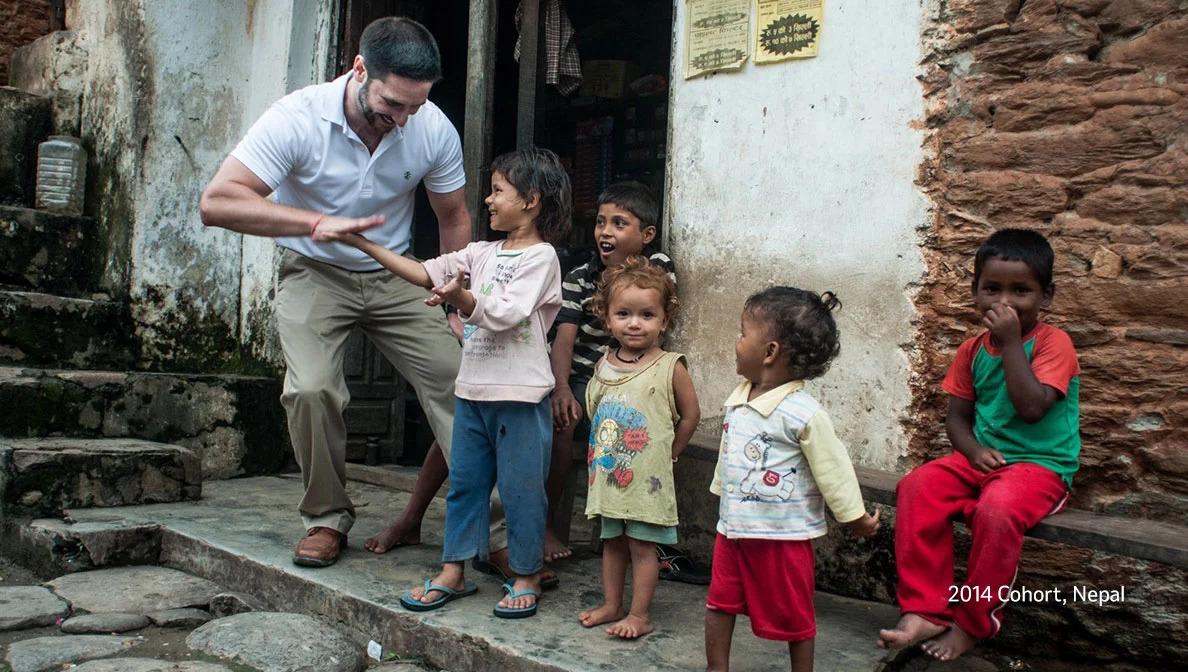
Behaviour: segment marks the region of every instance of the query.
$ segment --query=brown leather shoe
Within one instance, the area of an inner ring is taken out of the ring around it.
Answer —
[[[340,551],[347,543],[347,536],[333,529],[324,527],[313,527],[307,531],[306,535],[297,543],[293,558],[294,563],[301,566],[320,567],[330,566],[337,561]]]

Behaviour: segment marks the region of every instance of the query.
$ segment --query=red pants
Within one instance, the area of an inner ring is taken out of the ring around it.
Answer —
[[[899,581],[897,595],[902,614],[913,613],[942,625],[953,623],[978,640],[996,635],[1001,625],[999,612],[1016,575],[1025,531],[1064,506],[1069,492],[1063,480],[1049,469],[1029,463],[1014,463],[985,474],[970,465],[963,455],[956,453],[927,463],[912,471],[898,484],[895,529],[895,551]],[[965,586],[954,587],[953,521],[963,520],[971,529],[972,543]]]

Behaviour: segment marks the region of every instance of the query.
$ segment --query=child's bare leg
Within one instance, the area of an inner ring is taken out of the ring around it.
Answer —
[[[728,613],[707,608],[705,618],[705,647],[707,663],[706,672],[729,672],[729,659],[736,616]]]
[[[812,672],[813,668],[814,654],[814,639],[810,639],[801,641],[788,643],[791,667],[791,672]]]
[[[659,578],[659,566],[655,543],[627,537],[627,542],[631,557],[632,567],[633,593],[630,611],[628,615],[607,629],[608,634],[625,639],[635,639],[653,631],[654,627],[650,619],[650,607]]]
[[[602,562],[602,581],[604,592],[604,603],[598,607],[581,612],[578,619],[584,627],[590,627],[621,619],[626,571],[629,554],[626,535],[604,540]]]
[[[422,520],[430,504],[448,475],[448,466],[439,444],[434,440],[425,459],[414,486],[414,490],[402,515],[377,534],[367,539],[364,545],[365,549],[378,554],[382,554],[395,547],[416,545],[420,544],[420,533]]]
[[[877,644],[880,648],[891,649],[900,649],[909,647],[942,634],[947,627],[932,622],[916,614],[909,613],[903,615],[895,627],[891,629],[883,629],[879,631],[879,640]]]
[[[978,642],[955,624],[947,632],[921,643],[921,648],[928,654],[941,661],[950,661],[955,660],[968,651]]]
[[[445,562],[442,566],[442,571],[430,581],[434,584],[444,586],[460,591],[465,588],[464,573],[464,563],[458,562]],[[431,602],[442,596],[441,592],[436,590],[424,591],[424,586],[418,586],[410,591],[413,598],[425,603]]]
[[[572,445],[574,425],[562,430],[553,430],[550,468],[546,484],[546,492],[548,500],[548,513],[544,545],[544,561],[550,562],[571,556],[573,551],[563,543],[553,530],[555,526],[564,524],[565,518],[572,515],[572,511],[562,511],[558,510],[572,461]]]

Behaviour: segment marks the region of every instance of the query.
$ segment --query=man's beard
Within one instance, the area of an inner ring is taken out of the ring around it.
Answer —
[[[371,84],[371,80],[369,77],[360,87],[357,94],[357,103],[361,113],[372,130],[382,133],[392,129],[386,124],[381,128],[379,117],[370,106],[367,100],[367,95]]]

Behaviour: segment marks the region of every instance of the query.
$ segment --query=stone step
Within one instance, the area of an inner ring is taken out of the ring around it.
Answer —
[[[197,455],[185,447],[134,439],[31,438],[27,439],[0,439],[0,506],[5,514],[25,516],[60,515],[65,509],[81,507],[108,507],[195,500],[201,498],[201,467]]]
[[[76,293],[92,286],[91,258],[95,256],[87,246],[86,233],[94,230],[95,223],[92,218],[60,215],[22,207],[0,205],[0,284],[67,293]]]
[[[579,611],[595,606],[601,597],[599,557],[577,546],[575,556],[556,565],[561,586],[544,594],[538,616],[518,622],[494,618],[491,610],[502,595],[499,580],[467,569],[467,579],[476,582],[480,592],[436,611],[413,613],[398,606],[399,595],[439,571],[445,504],[438,498],[431,503],[422,528],[421,545],[402,547],[381,556],[363,550],[363,542],[405,508],[409,494],[360,483],[348,482],[348,493],[360,513],[346,550],[336,566],[318,569],[299,567],[291,563],[292,547],[304,530],[296,509],[303,492],[299,477],[262,477],[205,482],[202,501],[106,509],[71,509],[69,525],[56,521],[37,535],[15,536],[13,524],[0,525],[0,543],[13,547],[54,530],[56,535],[71,536],[69,529],[92,525],[89,533],[78,534],[94,547],[111,546],[118,527],[159,530],[159,542],[143,541],[145,548],[157,548],[161,564],[205,578],[229,590],[249,593],[285,610],[328,619],[382,645],[384,651],[456,672],[503,670],[546,672],[631,669],[664,672],[704,668],[703,628],[705,587],[662,581],[652,606],[657,632],[633,643],[610,638],[602,628],[583,629],[577,621]],[[816,670],[884,670],[894,657],[874,647],[877,630],[899,617],[893,606],[817,593]],[[787,645],[754,637],[746,618],[738,619],[731,656],[734,670],[788,669]]]
[[[108,369],[117,370],[131,368],[135,360],[132,323],[126,305],[115,301],[65,297],[35,292],[0,290],[0,363],[28,366],[50,366],[77,369]]]
[[[231,375],[209,375],[136,372],[44,370],[0,366],[0,436],[20,438],[63,436],[82,438],[112,438],[129,437],[180,445],[192,449],[201,459],[203,481],[236,476],[276,473],[287,464],[291,451],[282,408],[279,402],[280,381],[272,378]]]

